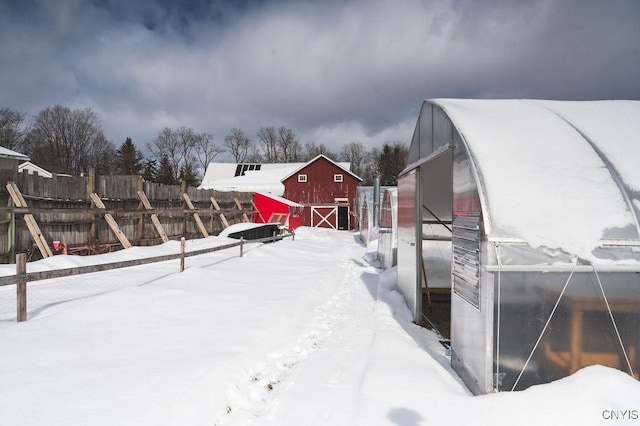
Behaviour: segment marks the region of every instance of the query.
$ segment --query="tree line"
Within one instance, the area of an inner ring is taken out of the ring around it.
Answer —
[[[49,167],[61,172],[78,176],[92,167],[101,175],[123,174],[144,176],[145,180],[165,184],[177,184],[183,181],[192,186],[198,186],[202,177],[199,173],[220,154],[227,153],[238,163],[267,163],[306,162],[322,154],[335,161],[351,162],[351,172],[361,177],[366,185],[371,185],[375,176],[380,176],[382,185],[396,185],[399,172],[405,167],[408,151],[403,143],[396,141],[385,142],[382,148],[367,149],[362,142],[348,142],[337,152],[332,152],[322,143],[311,141],[302,144],[293,130],[285,126],[269,126],[260,128],[253,140],[238,128],[232,128],[221,144],[217,144],[212,134],[204,132],[200,133],[189,127],[165,128],[160,131],[153,141],[145,143],[145,148],[151,155],[146,158],[129,137],[119,147],[105,137],[97,114],[88,108],[76,109],[58,105],[45,108],[32,117],[10,108],[0,108],[0,146],[27,154],[33,163],[45,168]]]

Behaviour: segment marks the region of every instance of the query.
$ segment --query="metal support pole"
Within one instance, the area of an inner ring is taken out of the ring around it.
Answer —
[[[376,230],[380,225],[380,196],[381,186],[380,175],[374,177],[373,200],[373,226]]]
[[[242,236],[240,239],[240,257],[243,257],[243,251],[244,239]]]

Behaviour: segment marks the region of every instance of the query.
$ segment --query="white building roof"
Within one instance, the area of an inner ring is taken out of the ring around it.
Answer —
[[[8,148],[0,147],[0,158],[6,158],[20,160],[26,161],[29,160],[29,157],[25,155],[9,149]]]
[[[27,161],[18,165],[18,172],[26,173],[31,174],[37,173],[39,176],[47,178],[52,178],[53,174],[41,167],[34,164],[29,161]]]

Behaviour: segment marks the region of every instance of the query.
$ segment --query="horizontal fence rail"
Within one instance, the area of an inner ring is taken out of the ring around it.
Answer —
[[[276,235],[259,239],[246,240],[242,239],[238,241],[213,247],[185,252],[184,247],[184,239],[179,253],[122,261],[45,271],[27,273],[24,255],[19,256],[16,264],[17,274],[0,277],[0,287],[17,285],[17,318],[18,322],[26,320],[26,284],[30,282],[74,276],[79,275],[132,267],[161,262],[180,259],[180,272],[184,271],[184,258],[191,257],[229,249],[235,247],[240,247],[240,257],[242,257],[244,245],[250,243],[260,243],[275,242],[290,237],[295,240],[294,232],[281,235]]]

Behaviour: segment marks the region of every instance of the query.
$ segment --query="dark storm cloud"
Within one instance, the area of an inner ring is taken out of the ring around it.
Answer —
[[[162,127],[186,126],[213,133],[220,142],[231,127],[241,127],[251,136],[262,126],[283,124],[293,128],[304,142],[312,140],[336,147],[355,139],[373,145],[396,139],[408,141],[422,99],[436,97],[485,97],[575,99],[640,98],[640,51],[640,2],[635,0],[601,1],[592,0],[488,1],[457,0],[353,1],[177,1],[153,0],[35,1],[0,2],[0,104],[32,114],[56,103],[74,107],[91,107],[101,116],[107,136],[118,144],[130,135],[139,146],[153,139]]]

